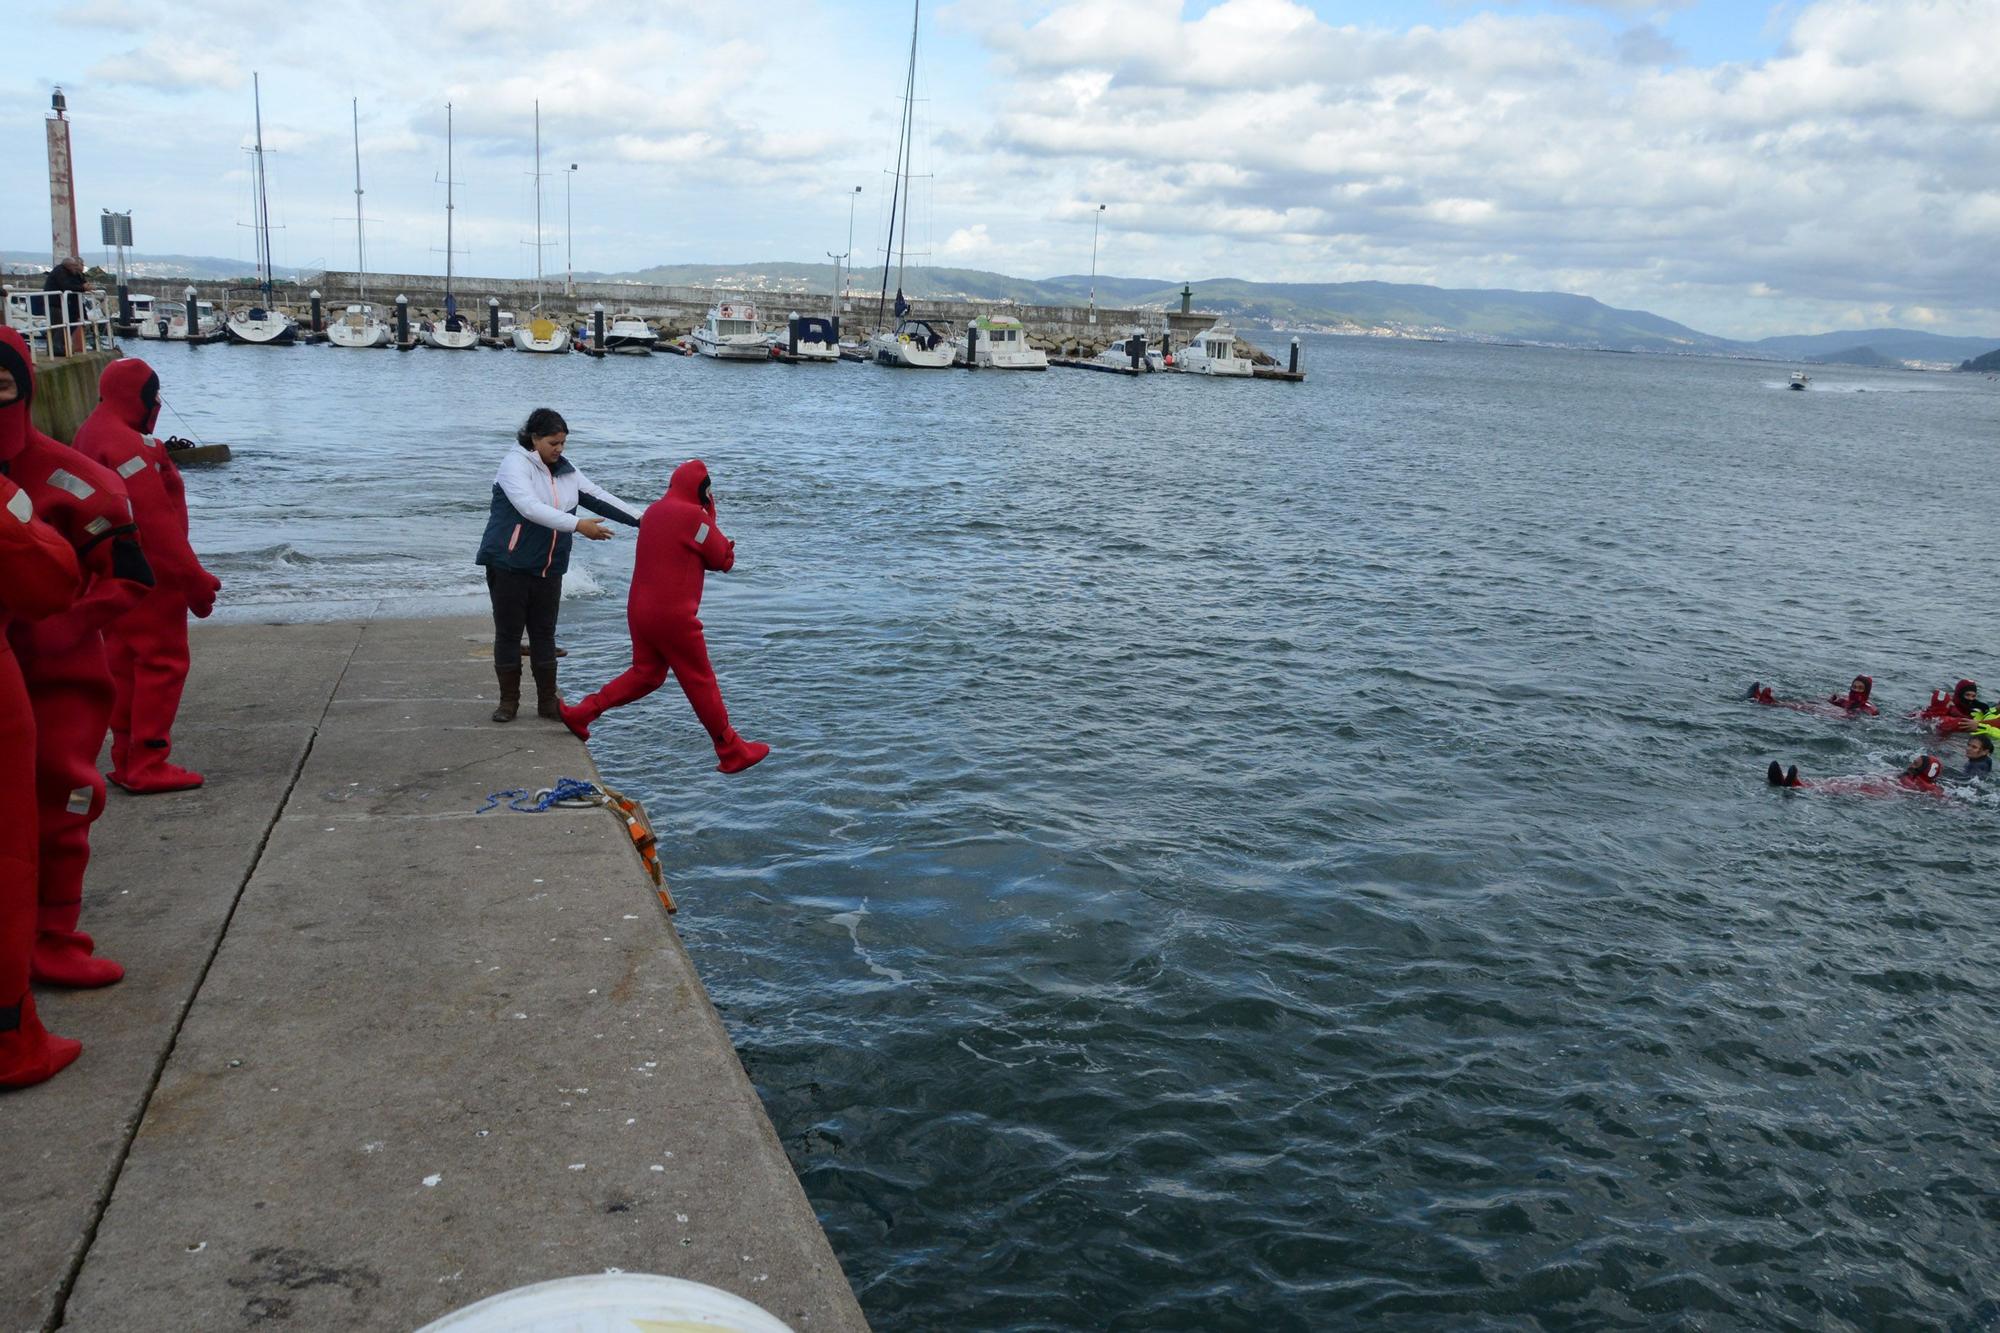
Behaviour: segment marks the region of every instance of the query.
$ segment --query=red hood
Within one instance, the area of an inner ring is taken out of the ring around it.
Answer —
[[[0,463],[11,461],[25,445],[32,430],[30,411],[34,386],[33,367],[26,343],[18,332],[9,327],[0,327],[0,367],[11,373],[20,390],[15,402],[0,407]]]
[[[666,495],[666,499],[676,499],[700,506],[700,491],[703,482],[709,480],[709,473],[703,461],[697,458],[680,464],[672,475]],[[705,507],[712,515],[714,507],[711,496],[710,502]]]
[[[143,434],[152,433],[160,411],[158,376],[147,363],[137,358],[123,358],[109,364],[101,374],[99,389],[100,405],[110,410],[117,419]]]
[[[1849,696],[1861,702],[1867,702],[1872,698],[1872,692],[1873,680],[1871,676],[1862,675],[1855,678],[1859,688],[1851,688]]]

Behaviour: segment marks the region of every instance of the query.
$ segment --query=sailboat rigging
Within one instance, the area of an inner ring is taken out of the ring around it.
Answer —
[[[536,297],[531,319],[525,325],[517,325],[513,332],[513,342],[518,351],[554,353],[569,351],[569,331],[543,315],[543,242],[541,146],[539,122],[539,100],[535,104],[535,185],[536,231],[534,244],[536,265]]]
[[[952,363],[952,349],[926,322],[907,318],[910,308],[904,294],[904,282],[913,141],[916,65],[921,0],[913,0],[913,14],[903,110],[899,125],[895,181],[892,194],[875,333],[869,343],[873,358],[878,364],[911,368],[948,368]],[[892,333],[885,328],[891,250],[897,267],[895,314],[898,321]]]
[[[254,176],[256,192],[254,204],[259,281],[263,304],[232,312],[224,326],[231,341],[249,345],[290,345],[296,341],[297,325],[290,317],[272,308],[275,284],[270,241],[270,219],[261,118],[261,95],[260,76],[253,71],[253,103],[255,110]]]
[[[426,329],[423,337],[429,346],[442,350],[461,350],[473,348],[477,343],[477,333],[458,313],[454,290],[454,260],[453,219],[455,213],[452,104],[447,102],[447,230],[444,317],[441,325]]]
[[[357,254],[356,281],[361,303],[348,305],[344,313],[327,326],[328,339],[335,346],[359,348],[386,347],[392,340],[391,328],[377,316],[373,306],[366,303],[366,270],[363,207],[364,192],[361,177],[358,128],[358,97],[351,101],[355,178],[355,219]]]

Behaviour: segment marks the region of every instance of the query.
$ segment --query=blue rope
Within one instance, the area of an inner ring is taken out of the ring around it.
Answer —
[[[474,812],[480,815],[496,808],[504,801],[510,810],[526,813],[541,813],[561,803],[585,799],[597,795],[596,785],[587,781],[564,777],[559,779],[555,786],[537,793],[525,788],[506,789],[489,794],[484,805]]]

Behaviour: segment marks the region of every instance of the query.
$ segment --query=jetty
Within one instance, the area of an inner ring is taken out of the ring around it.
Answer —
[[[586,750],[557,723],[532,716],[492,725],[491,625],[482,618],[198,627],[174,756],[208,775],[200,790],[139,798],[114,790],[95,833],[84,924],[128,977],[101,992],[37,991],[48,1028],[85,1041],[82,1059],[46,1085],[0,1096],[0,1190],[10,1237],[0,1252],[0,1326],[8,1327],[411,1329],[481,1298],[539,1280],[617,1270],[692,1278],[748,1298],[797,1330],[864,1330],[864,1317],[622,822],[600,808],[482,809],[492,792],[597,778]],[[704,886],[674,883],[682,912],[700,912]]]

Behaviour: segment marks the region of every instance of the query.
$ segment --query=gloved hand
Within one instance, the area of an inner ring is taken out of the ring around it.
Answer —
[[[189,607],[192,614],[197,618],[205,619],[212,613],[217,595],[222,587],[221,581],[204,568],[194,591],[189,598]]]

